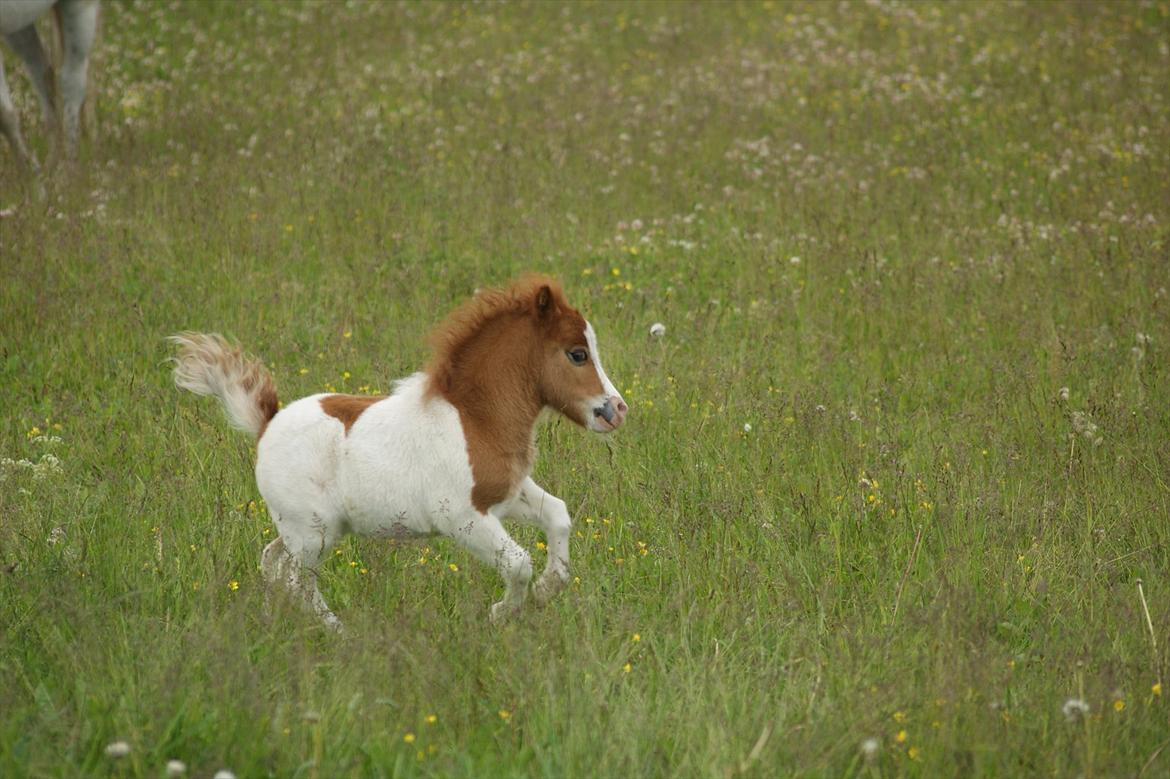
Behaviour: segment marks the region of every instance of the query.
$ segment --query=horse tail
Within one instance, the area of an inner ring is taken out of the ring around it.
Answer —
[[[229,422],[237,429],[260,436],[279,409],[277,394],[272,377],[262,363],[246,355],[240,347],[234,346],[217,334],[184,332],[168,337],[169,341],[178,347],[178,355],[173,358],[175,383],[180,387],[201,396],[216,396],[222,403]]]

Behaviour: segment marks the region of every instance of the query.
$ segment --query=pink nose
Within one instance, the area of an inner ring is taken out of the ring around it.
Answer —
[[[614,428],[620,426],[624,421],[629,411],[629,407],[620,396],[612,396],[608,399],[615,411],[615,416],[612,422]]]
[[[612,431],[622,424],[628,411],[628,407],[620,396],[609,396],[605,401],[603,405],[593,409],[593,416],[601,421],[602,430]]]

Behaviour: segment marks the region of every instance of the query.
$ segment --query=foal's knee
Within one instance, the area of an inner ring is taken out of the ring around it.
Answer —
[[[546,509],[545,516],[546,530],[549,534],[566,535],[571,531],[571,518],[564,501],[558,498],[552,498]]]

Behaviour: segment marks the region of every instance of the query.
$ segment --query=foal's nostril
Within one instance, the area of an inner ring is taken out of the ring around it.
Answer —
[[[595,408],[593,412],[595,417],[603,418],[607,422],[612,423],[615,416],[615,411],[611,401],[607,400],[603,406]]]

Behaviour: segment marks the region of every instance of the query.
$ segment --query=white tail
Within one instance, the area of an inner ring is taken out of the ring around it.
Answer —
[[[185,332],[167,338],[172,343],[179,347],[179,353],[173,360],[175,381],[178,386],[199,395],[217,397],[223,405],[230,423],[237,429],[259,436],[279,409],[274,382],[263,364],[246,356],[240,348],[232,345],[219,335]]]

